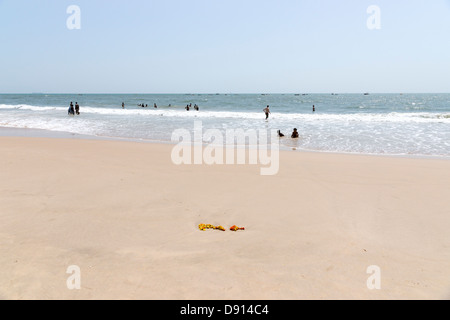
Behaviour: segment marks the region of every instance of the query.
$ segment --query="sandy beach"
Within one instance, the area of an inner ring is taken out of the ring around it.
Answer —
[[[291,152],[280,152],[280,172],[274,176],[260,176],[260,166],[243,165],[223,166],[176,166],[170,161],[173,146],[132,142],[16,137],[0,137],[0,299],[238,299],[242,300],[257,299],[293,300],[304,299],[450,299],[450,160]],[[81,290],[68,290],[66,268],[79,265],[81,273]],[[376,265],[381,269],[381,290],[369,290],[367,268]],[[199,231],[200,223],[223,225],[227,231]],[[232,225],[246,227],[245,231],[229,232]]]

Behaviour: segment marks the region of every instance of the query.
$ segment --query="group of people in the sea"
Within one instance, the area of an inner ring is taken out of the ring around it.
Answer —
[[[192,103],[190,103],[184,108],[188,111],[189,111],[193,108],[194,108],[194,110],[198,111],[200,110],[198,105],[196,103],[192,108]],[[147,108],[148,108],[148,104],[141,103],[143,104],[138,104],[138,107]],[[157,109],[158,107],[156,103],[155,102],[153,108]],[[123,101],[122,105],[122,109],[125,109],[125,104]],[[170,107],[173,105],[169,104],[169,108]]]
[[[148,108],[148,104],[141,103],[143,104],[138,104],[138,107],[147,108]],[[155,102],[153,106],[156,110],[158,107],[156,103]],[[123,110],[125,108],[125,104],[123,103],[122,102],[122,106]]]
[[[80,107],[77,101],[74,107],[73,102],[71,102],[69,107],[68,114],[72,116],[76,115],[80,115]],[[271,113],[269,104],[263,111],[264,112],[266,116],[266,120],[268,120]],[[299,138],[298,128],[294,128],[292,135],[291,133],[291,138],[295,139]],[[192,107],[192,102],[185,107],[186,111],[190,111]],[[147,108],[149,104],[147,104],[141,103],[143,104],[138,104],[138,107]],[[278,129],[278,134],[280,138],[285,137],[285,135],[279,130]],[[193,108],[195,109],[193,110],[199,111],[199,107],[196,103]],[[123,101],[122,105],[122,109],[125,109],[125,104]],[[313,112],[317,111],[316,110],[315,105],[313,105]],[[154,103],[154,108],[157,109],[158,107],[156,103]],[[170,104],[169,107],[171,106]]]
[[[80,115],[80,107],[77,101],[74,107],[73,102],[71,102],[69,107],[68,114],[68,115],[72,116],[76,115]]]
[[[293,133],[292,131],[291,138],[293,139],[297,139],[300,137],[297,128],[294,128]],[[268,120],[271,113],[269,104],[263,111],[264,112],[266,116],[266,120]],[[282,133],[281,134],[281,130],[278,130],[278,135],[281,139],[282,138],[286,136]],[[316,112],[316,108],[314,104],[313,107],[313,112]]]
[[[299,137],[298,129],[296,128],[294,128],[292,133],[291,136],[292,139],[298,139]],[[278,130],[278,135],[281,139],[282,138],[286,136],[282,133],[281,134],[281,130]]]
[[[192,107],[192,103],[190,104],[188,104],[185,109],[188,111],[190,111],[190,110]],[[197,104],[195,104],[194,107],[195,110],[198,111],[199,111],[199,108]]]

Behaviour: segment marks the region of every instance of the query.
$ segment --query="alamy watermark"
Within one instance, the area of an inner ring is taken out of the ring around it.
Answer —
[[[81,290],[81,270],[79,266],[73,265],[68,267],[66,273],[71,275],[67,278],[66,284],[68,289],[71,290]]]
[[[67,19],[66,21],[66,25],[69,30],[80,30],[81,28],[81,10],[79,6],[75,5],[71,5],[67,8],[66,13],[70,15]]]
[[[232,129],[228,129],[224,132],[217,129],[213,129],[203,130],[203,123],[197,120],[194,124],[193,136],[188,129],[178,129],[173,132],[171,141],[178,144],[173,148],[171,157],[174,164],[179,165],[199,165],[203,164],[210,165],[259,165],[262,167],[260,171],[261,175],[265,176],[276,175],[279,171],[279,145],[278,132],[272,129],[269,136],[267,129],[256,130]],[[205,140],[207,143],[205,147]]]
[[[367,288],[370,290],[381,290],[381,268],[378,266],[374,265],[367,267],[367,274],[371,274],[367,281]]]
[[[367,14],[371,15],[367,18],[367,28],[370,30],[380,30],[381,28],[381,10],[379,6],[376,5],[372,5],[367,8]]]

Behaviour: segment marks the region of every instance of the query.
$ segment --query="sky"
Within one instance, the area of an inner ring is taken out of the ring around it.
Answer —
[[[357,93],[361,92],[398,93],[450,93],[450,0],[238,0],[0,0],[0,93],[283,93]],[[74,21],[66,9],[75,4],[80,10],[79,19]],[[80,22],[80,29],[68,29],[67,20]],[[380,15],[374,18],[375,12],[367,12],[371,5],[378,6]],[[368,28],[368,21],[379,22],[379,29]]]

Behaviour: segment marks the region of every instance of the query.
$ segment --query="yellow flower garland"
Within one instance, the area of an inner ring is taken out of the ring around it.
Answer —
[[[226,230],[223,226],[216,226],[209,224],[200,224],[199,227],[200,230],[203,231],[210,229],[223,231],[227,231]],[[230,230],[235,232],[241,230],[245,230],[245,228],[241,228],[234,225],[234,226],[231,227]]]
[[[216,226],[209,224],[200,224],[199,227],[200,230],[203,231],[208,230],[206,229],[211,229],[223,231],[226,231],[224,227],[222,226]]]

